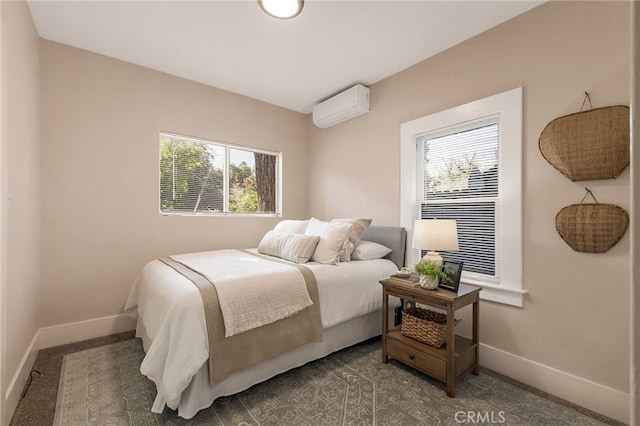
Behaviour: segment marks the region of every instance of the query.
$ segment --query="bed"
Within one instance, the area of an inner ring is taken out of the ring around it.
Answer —
[[[156,384],[157,395],[152,407],[153,412],[161,413],[167,407],[176,411],[181,418],[190,419],[200,410],[211,405],[216,398],[235,394],[276,375],[380,334],[382,318],[382,302],[380,281],[404,266],[406,231],[402,227],[368,226],[353,249],[355,260],[356,248],[375,246],[370,242],[392,249],[385,257],[369,259],[376,256],[362,255],[356,260],[334,264],[324,264],[313,261],[303,264],[312,272],[317,284],[321,324],[321,341],[308,343],[230,375],[213,385],[210,367],[215,360],[210,358],[209,343],[202,299],[194,283],[160,260],[155,260],[144,266],[129,295],[124,311],[137,316],[136,336],[142,339],[145,354],[140,371]],[[248,249],[246,255],[264,256],[255,249]]]

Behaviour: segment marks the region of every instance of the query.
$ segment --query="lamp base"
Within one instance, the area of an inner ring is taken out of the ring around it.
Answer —
[[[438,252],[433,251],[429,251],[422,257],[421,261],[429,261],[434,263],[442,267],[443,261],[442,257],[437,253]]]

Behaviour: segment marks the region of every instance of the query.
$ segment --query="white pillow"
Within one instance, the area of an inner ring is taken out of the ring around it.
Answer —
[[[310,220],[282,220],[274,227],[273,231],[287,233],[304,234],[306,230]]]
[[[320,237],[308,235],[292,233],[285,233],[277,232],[272,230],[267,232],[262,239],[258,247],[258,252],[264,254],[279,257],[297,263],[304,263],[308,262],[315,250]]]
[[[349,223],[354,227],[354,231],[346,242],[345,241],[344,252],[341,256],[340,262],[346,262],[351,260],[351,254],[360,241],[361,237],[370,225],[373,219],[354,218],[354,219],[345,218],[345,219],[337,218],[339,219],[334,219],[330,222],[340,222]]]
[[[369,260],[382,258],[388,254],[392,252],[392,249],[380,244],[374,242],[363,240],[359,244],[353,251],[351,255],[351,260]]]
[[[344,244],[353,232],[353,226],[349,223],[331,223],[312,218],[304,234],[320,236],[320,240],[311,258],[312,261],[325,264],[337,264],[340,260],[341,255],[344,253]]]

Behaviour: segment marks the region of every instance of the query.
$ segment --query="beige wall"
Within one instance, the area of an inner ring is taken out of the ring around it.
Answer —
[[[632,232],[631,249],[631,274],[630,301],[632,316],[630,338],[632,347],[631,354],[631,362],[632,366],[631,373],[631,420],[630,424],[640,424],[640,337],[637,333],[640,333],[640,280],[640,247],[638,233],[640,218],[635,212],[640,211],[640,196],[637,192],[640,187],[640,157],[636,155],[632,157],[631,172],[631,194],[633,214],[631,220],[630,228]],[[632,104],[631,109],[633,114],[632,139],[632,152],[640,152],[640,35],[640,5],[635,1],[632,7],[632,56],[633,60],[632,73]]]
[[[628,168],[618,179],[572,183],[543,159],[537,145],[539,134],[551,119],[579,111],[586,90],[590,93],[594,107],[622,104],[630,105],[630,4],[626,2],[551,2],[371,86],[371,113],[327,130],[314,129],[311,133],[310,205],[312,214],[325,218],[337,216],[372,216],[377,224],[399,225],[400,221],[400,123],[520,86],[524,87],[524,286],[529,292],[523,309],[483,301],[481,308],[481,340],[484,344],[625,393],[629,391],[629,233],[606,254],[576,253],[562,241],[555,229],[555,215],[564,206],[581,201],[587,185],[600,202],[617,204],[630,212]]]
[[[41,211],[39,106],[39,42],[26,2],[3,2],[2,7],[2,121],[3,155],[2,164],[2,221],[6,220],[2,238],[3,259],[7,262],[2,265],[4,309],[2,320],[4,332],[1,395],[9,400],[3,408],[3,423],[11,413],[24,384],[23,377],[15,377],[39,328],[38,317],[40,294],[40,215]],[[5,393],[12,390],[10,396]]]
[[[303,115],[227,92],[63,45],[43,40],[41,44],[41,89],[43,152],[43,169],[42,262],[43,284],[40,326],[47,326],[120,314],[138,272],[145,263],[159,256],[183,252],[235,247],[255,247],[264,233],[276,224],[279,218],[160,216],[158,212],[159,147],[158,132],[165,131],[235,144],[283,151],[283,216],[289,218],[307,217],[307,118]]]

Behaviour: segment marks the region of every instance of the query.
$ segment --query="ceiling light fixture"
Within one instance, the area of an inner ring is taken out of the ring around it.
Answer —
[[[257,0],[260,6],[268,15],[281,19],[290,19],[299,15],[303,8],[304,4],[304,0]]]

